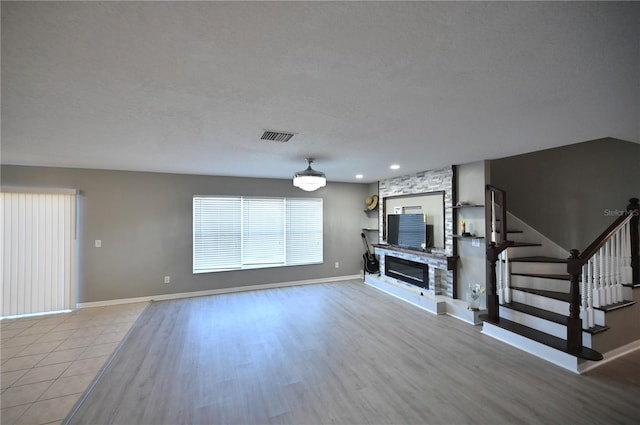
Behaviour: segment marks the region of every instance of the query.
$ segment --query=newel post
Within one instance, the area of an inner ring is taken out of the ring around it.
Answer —
[[[487,315],[490,320],[495,321],[499,320],[499,303],[497,291],[497,283],[496,266],[499,256],[499,252],[495,242],[491,242],[489,246],[487,246],[486,253],[487,261],[489,262],[488,277],[488,285],[486,291],[486,295]]]
[[[580,300],[579,279],[582,272],[583,263],[579,257],[580,251],[573,248],[570,252],[571,256],[567,259],[567,271],[570,276],[570,314],[567,320],[567,348],[569,352],[579,352],[582,348],[582,321],[580,317]]]
[[[627,207],[627,211],[631,213],[632,217],[630,221],[630,241],[631,253],[632,283],[636,285],[640,284],[640,239],[639,232],[640,210],[639,198],[631,198]]]

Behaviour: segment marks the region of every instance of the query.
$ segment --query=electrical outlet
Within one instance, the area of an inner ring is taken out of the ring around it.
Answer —
[[[480,240],[479,238],[475,238],[473,239],[472,240],[472,246],[475,247],[480,247]]]
[[[100,248],[102,246],[101,244],[101,240],[95,240],[95,246],[96,248]]]
[[[165,284],[169,284],[170,282],[170,276],[164,276],[164,282]]]
[[[339,268],[340,264],[339,266],[339,262],[335,262],[335,268]]]

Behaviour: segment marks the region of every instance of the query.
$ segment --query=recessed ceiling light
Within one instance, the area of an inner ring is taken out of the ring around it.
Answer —
[[[390,169],[396,170],[400,168],[400,165],[396,164],[394,164],[390,166]]]
[[[363,179],[363,175],[362,174],[358,174],[354,176],[356,177],[354,178],[359,179]]]

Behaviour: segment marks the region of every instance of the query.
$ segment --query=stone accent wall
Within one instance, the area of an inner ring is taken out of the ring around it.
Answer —
[[[444,191],[444,220],[445,248],[442,254],[449,256],[453,254],[453,245],[454,241],[452,236],[454,232],[453,213],[453,167],[449,166],[443,168],[426,171],[379,181],[379,199],[380,205],[383,205],[385,197],[393,196],[419,194],[438,191]],[[438,269],[441,274],[440,290],[443,295],[453,297],[453,272]],[[384,216],[383,208],[379,208],[379,243],[382,243]]]

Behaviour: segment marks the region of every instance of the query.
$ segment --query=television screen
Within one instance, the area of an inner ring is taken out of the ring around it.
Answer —
[[[417,249],[423,249],[427,247],[427,231],[426,218],[424,214],[389,214],[387,224],[387,243],[404,248]]]

